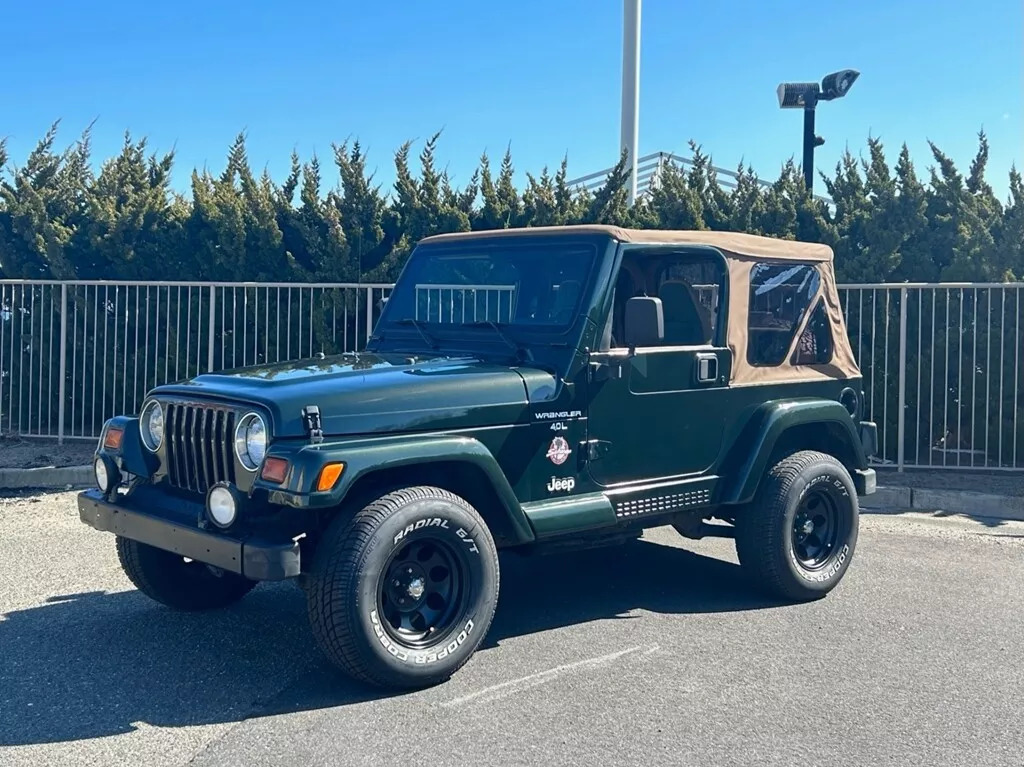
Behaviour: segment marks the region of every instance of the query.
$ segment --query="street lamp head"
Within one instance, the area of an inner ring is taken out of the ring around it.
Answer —
[[[780,108],[803,108],[808,105],[813,107],[819,96],[820,88],[818,84],[812,82],[808,83],[783,83],[778,86],[777,93]]]
[[[834,72],[826,76],[822,81],[820,99],[823,100],[830,100],[845,96],[860,74],[858,71],[848,69]]]

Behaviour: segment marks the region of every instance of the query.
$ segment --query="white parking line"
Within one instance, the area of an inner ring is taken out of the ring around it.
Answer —
[[[587,668],[594,668],[606,665],[626,655],[645,650],[644,656],[658,650],[658,644],[649,647],[637,646],[598,657],[563,665],[517,679],[500,683],[466,695],[441,703],[445,707],[459,706],[486,696],[492,699],[499,699],[540,685],[553,680],[570,671]]]

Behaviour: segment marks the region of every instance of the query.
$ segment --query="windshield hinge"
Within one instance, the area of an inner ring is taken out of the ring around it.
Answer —
[[[310,405],[302,408],[302,415],[304,427],[310,439],[314,443],[319,443],[323,441],[323,435],[320,412],[318,406],[314,405]]]

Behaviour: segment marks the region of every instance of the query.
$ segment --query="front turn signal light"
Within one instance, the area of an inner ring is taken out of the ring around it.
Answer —
[[[318,478],[316,489],[321,492],[333,489],[344,470],[344,464],[339,462],[326,464],[321,471]]]
[[[263,468],[261,472],[261,479],[278,484],[282,484],[285,480],[287,475],[289,464],[286,459],[274,457],[267,457],[264,462]]]
[[[121,447],[123,439],[123,429],[118,427],[109,427],[104,435],[103,444],[104,448],[114,450],[119,450]]]

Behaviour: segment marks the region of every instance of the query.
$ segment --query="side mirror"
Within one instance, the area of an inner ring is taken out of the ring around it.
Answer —
[[[633,297],[627,300],[625,308],[625,343],[630,348],[660,345],[664,338],[664,321],[662,301],[658,298],[650,297]]]

